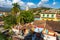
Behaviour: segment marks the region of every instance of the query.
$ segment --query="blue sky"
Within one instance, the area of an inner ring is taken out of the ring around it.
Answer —
[[[17,2],[22,8],[27,6],[31,8],[41,7],[42,6],[55,8],[60,8],[60,4],[59,6],[60,2],[60,0],[0,0],[0,7],[4,7],[11,8],[12,6],[12,4]]]

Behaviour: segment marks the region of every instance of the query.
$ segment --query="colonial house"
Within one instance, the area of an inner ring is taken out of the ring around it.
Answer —
[[[60,17],[58,17],[60,13],[60,10],[55,9],[51,9],[49,10],[41,10],[40,17],[41,20],[47,20],[51,21],[51,20],[55,21],[59,21],[60,19]]]
[[[41,13],[40,19],[41,18],[43,20],[56,20],[56,14],[54,13]]]
[[[54,10],[54,12],[49,11],[51,10],[45,10],[47,11],[42,11],[44,12],[40,13],[40,16],[41,20],[47,20],[51,21],[51,20],[55,21],[59,21],[60,19],[60,18],[59,14],[57,10]],[[53,11],[53,10],[52,9],[52,11]]]

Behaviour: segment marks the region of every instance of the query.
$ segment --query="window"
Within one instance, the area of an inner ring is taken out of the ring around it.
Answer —
[[[43,18],[45,16],[43,13]]]
[[[49,14],[47,14],[47,17],[49,17]]]
[[[51,17],[53,18],[54,17],[53,13]]]

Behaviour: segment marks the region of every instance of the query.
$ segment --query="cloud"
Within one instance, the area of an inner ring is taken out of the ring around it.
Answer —
[[[21,6],[24,6],[26,4],[22,1],[21,1],[17,3]]]
[[[13,1],[9,0],[0,0],[0,7],[12,8],[13,5],[11,4],[15,3],[19,3],[20,7],[21,6],[26,4],[22,1],[20,0],[11,0]]]
[[[28,2],[26,3],[21,0],[11,0],[13,1],[9,0],[0,0],[0,7],[6,7],[11,8],[12,7],[12,3],[17,3],[22,7],[20,8],[24,8],[22,9],[26,8],[27,5],[29,8],[34,8],[43,6],[46,7],[50,7],[50,5],[49,4],[45,4],[50,0],[42,0],[37,4],[32,3],[34,2]],[[55,0],[54,0],[52,5],[55,5],[56,4]]]
[[[54,2],[57,0],[53,0],[52,6],[53,4],[53,6],[57,4],[57,2]]]
[[[36,8],[36,5],[34,3],[30,2],[29,3],[28,1],[27,6],[31,8]]]
[[[29,6],[31,8],[35,8],[36,6],[34,3],[30,2],[26,3],[20,0],[11,0],[13,1],[9,0],[0,0],[0,7],[12,8],[13,4],[12,6],[13,3],[18,3],[22,8],[26,8],[24,7]]]
[[[36,5],[39,7],[40,7],[45,3],[41,2],[40,2]]]
[[[50,0],[42,0],[36,5],[39,7],[44,6],[44,3],[46,6],[45,2],[46,3]]]
[[[26,3],[21,0],[11,0],[13,1],[9,0],[0,0],[0,7],[6,7],[11,8],[12,7],[12,3],[17,3],[23,8],[25,8],[27,6],[31,8],[36,8],[38,4],[38,8],[39,7],[43,5],[50,0],[41,0],[37,5],[32,2],[30,2]]]
[[[48,2],[50,0],[41,0],[41,2]]]
[[[22,0],[13,0],[13,3],[17,3],[21,1]]]
[[[12,7],[12,2],[8,0],[4,1],[6,0],[0,0],[0,7]]]
[[[56,1],[55,3],[54,1],[52,5],[56,5]]]
[[[48,4],[44,4],[43,7],[50,7],[52,6]]]

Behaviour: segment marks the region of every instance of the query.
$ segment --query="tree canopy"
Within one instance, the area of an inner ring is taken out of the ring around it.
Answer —
[[[19,7],[18,3],[14,3],[13,5],[12,3],[13,7],[11,10],[12,14],[15,15],[19,12],[20,12],[20,5]]]
[[[28,23],[34,21],[34,16],[32,12],[30,11],[22,11],[20,14],[20,23]]]

